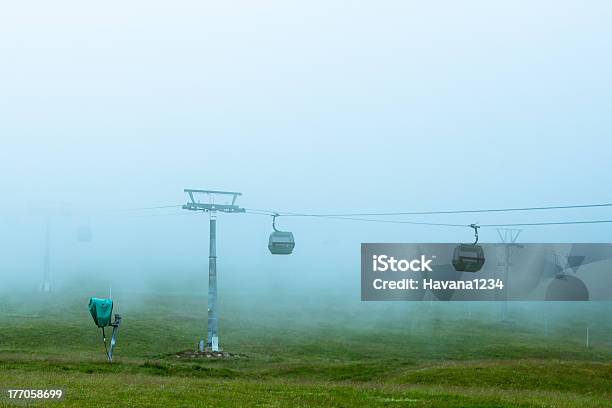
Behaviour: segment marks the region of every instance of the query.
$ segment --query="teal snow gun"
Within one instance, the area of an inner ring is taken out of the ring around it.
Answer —
[[[89,301],[89,310],[96,326],[102,329],[102,335],[106,353],[108,360],[112,363],[113,352],[116,344],[116,338],[122,317],[118,314],[115,314],[114,318],[114,322],[111,322],[111,318],[113,309],[113,303],[112,299],[106,299],[91,297]],[[110,349],[108,348],[106,340],[105,328],[110,326],[113,327],[110,343]]]

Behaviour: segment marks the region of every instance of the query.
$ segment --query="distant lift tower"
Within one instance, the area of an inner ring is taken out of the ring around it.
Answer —
[[[50,217],[47,217],[46,223],[45,238],[45,243],[43,263],[43,279],[41,285],[40,290],[44,292],[50,292],[51,288],[50,279],[50,245],[51,225]]]
[[[57,217],[67,217],[71,215],[71,211],[62,207],[51,207],[49,208],[42,208],[40,211],[46,215],[45,239],[44,242],[43,269],[43,276],[40,288],[42,292],[51,292],[51,250],[52,220]]]
[[[512,229],[498,228],[497,230],[499,237],[502,242],[504,251],[503,262],[498,262],[498,266],[504,266],[504,276],[503,301],[501,308],[501,318],[502,322],[508,321],[508,315],[507,310],[509,274],[509,267],[512,266],[511,259],[511,253],[513,248],[520,248],[523,246],[516,243],[517,240],[522,230],[518,229]]]
[[[211,351],[220,351],[219,342],[219,332],[217,290],[216,249],[216,211],[228,213],[243,213],[246,209],[238,207],[235,203],[237,198],[242,193],[221,191],[185,189],[184,192],[188,195],[189,201],[182,208],[187,210],[208,212],[210,216],[209,266],[208,305],[208,324],[206,346],[206,350]],[[205,351],[204,341],[200,339],[199,348],[201,352]]]

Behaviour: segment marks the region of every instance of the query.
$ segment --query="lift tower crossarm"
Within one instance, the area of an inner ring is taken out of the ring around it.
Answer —
[[[184,191],[189,197],[190,201],[183,206],[182,209],[197,211],[217,211],[229,213],[236,213],[245,212],[245,209],[235,205],[237,197],[243,195],[238,192],[231,192],[212,190],[185,189]],[[220,204],[214,202],[214,196],[224,196],[232,199],[230,204]],[[194,197],[194,194],[205,194],[210,201],[202,203]]]

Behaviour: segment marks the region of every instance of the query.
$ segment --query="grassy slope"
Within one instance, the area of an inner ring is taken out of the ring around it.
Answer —
[[[612,376],[609,307],[600,305],[598,311],[588,310],[588,320],[582,312],[542,329],[542,316],[552,316],[559,311],[513,308],[516,322],[540,312],[531,323],[500,324],[497,320],[497,305],[470,306],[459,304],[372,304],[349,307],[330,300],[324,304],[310,303],[306,299],[278,298],[274,307],[264,300],[240,303],[226,296],[223,305],[222,336],[224,348],[249,357],[219,361],[178,361],[174,355],[177,350],[193,349],[203,327],[204,299],[192,295],[132,296],[116,294],[125,322],[120,333],[116,364],[105,364],[99,335],[86,312],[87,293],[67,292],[35,300],[18,296],[4,299],[0,317],[0,388],[63,387],[68,395],[61,405],[74,406],[122,406],[364,406],[612,406]],[[587,350],[581,340],[586,320],[604,322],[592,327],[592,347]]]

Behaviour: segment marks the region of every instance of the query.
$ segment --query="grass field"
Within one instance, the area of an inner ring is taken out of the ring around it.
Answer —
[[[62,401],[35,402],[33,406],[106,407],[172,407],[225,406],[298,407],[316,406],[453,407],[587,407],[612,406],[612,308],[606,304],[540,305],[511,304],[509,322],[499,322],[499,305],[492,303],[367,303],[331,296],[314,299],[298,294],[276,295],[273,303],[268,297],[223,294],[221,301],[221,344],[226,351],[244,356],[230,359],[186,361],[176,358],[176,352],[194,348],[205,329],[205,298],[194,293],[149,294],[115,293],[116,305],[125,319],[119,335],[115,364],[106,363],[100,335],[86,311],[90,292],[73,290],[36,296],[25,294],[3,295],[0,313],[0,389],[25,388],[63,388],[66,396]],[[0,401],[1,406],[24,406],[3,396]],[[590,329],[589,348],[585,343],[586,326]]]

